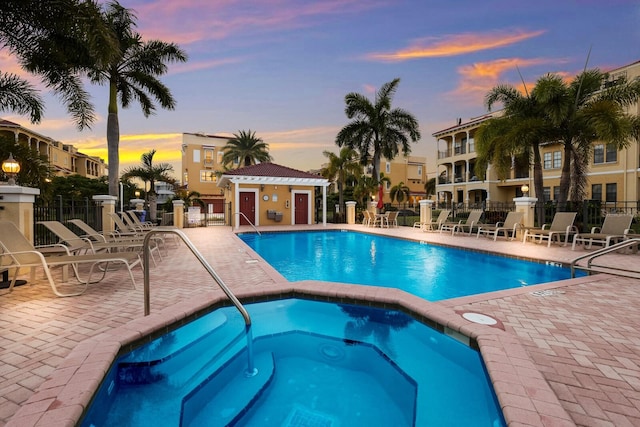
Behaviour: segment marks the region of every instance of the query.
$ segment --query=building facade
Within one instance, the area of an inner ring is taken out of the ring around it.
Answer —
[[[98,178],[107,175],[107,166],[102,158],[89,156],[78,151],[76,147],[52,139],[52,138],[41,135],[18,124],[7,120],[0,119],[0,135],[9,136],[19,143],[24,144],[30,147],[40,154],[48,157],[50,165],[55,175],[60,176],[67,176],[77,174],[89,178]]]
[[[477,156],[475,149],[474,134],[483,122],[503,113],[500,111],[471,119],[465,122],[459,119],[454,126],[436,132],[432,135],[437,139],[438,149],[437,167],[438,181],[436,188],[438,202],[444,205],[467,205],[471,207],[479,207],[488,202],[510,203],[514,197],[523,196],[522,188],[525,184],[529,189],[529,195],[545,201],[552,201],[557,199],[559,192],[560,178],[564,154],[563,145],[556,143],[548,143],[541,146],[541,151],[544,185],[544,194],[536,195],[533,186],[533,175],[532,164],[513,164],[510,176],[501,181],[489,165],[484,181],[480,181],[475,174],[475,163]],[[630,140],[625,148],[619,149],[613,146],[597,142],[593,144],[593,150],[587,174],[587,198],[605,203],[637,202],[640,196],[640,150],[638,141]],[[614,82],[619,76],[625,76],[629,81],[640,77],[640,61],[609,71],[610,77],[609,82]],[[627,109],[627,114],[640,115],[640,106],[636,103]]]
[[[389,182],[385,182],[383,203],[391,203],[391,199],[390,192],[391,188],[402,183],[409,188],[410,194],[409,199],[402,202],[417,208],[419,200],[427,198],[425,186],[427,181],[426,157],[410,156],[396,158],[392,161],[387,161],[383,160],[381,163],[381,171],[385,177],[389,179]]]

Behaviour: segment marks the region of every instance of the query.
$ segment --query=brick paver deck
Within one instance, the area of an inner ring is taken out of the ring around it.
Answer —
[[[482,340],[483,353],[494,382],[509,382],[510,369],[500,369],[501,361],[513,357],[506,348],[523,348],[537,369],[522,368],[530,371],[532,381],[530,389],[514,381],[515,394],[531,396],[526,402],[504,393],[499,396],[512,425],[562,425],[611,426],[640,425],[640,322],[638,280],[604,275],[425,304],[445,320],[466,310],[490,315],[500,320],[507,334],[496,336],[503,351],[491,352],[491,341]],[[24,415],[26,403],[56,369],[69,363],[67,356],[84,341],[143,317],[142,273],[136,271],[138,286],[135,291],[120,272],[110,273],[102,283],[90,286],[85,295],[69,298],[55,297],[45,280],[38,278],[35,283],[17,288],[10,294],[0,296],[0,426],[4,426],[22,406]],[[253,292],[287,281],[244,246],[227,226],[184,230],[225,282],[236,292]],[[153,313],[198,302],[197,296],[217,292],[208,275],[185,247],[174,249],[151,271],[151,307]],[[433,242],[565,263],[584,251],[572,251],[568,248],[510,241],[494,242],[484,238],[453,236],[402,227],[388,230],[366,230]],[[631,268],[638,263],[638,254],[623,254],[606,257],[608,262]],[[541,391],[547,383],[556,396],[532,395]],[[488,327],[469,324],[469,332],[474,333]],[[561,413],[550,402],[559,400],[566,414]],[[533,384],[537,377],[543,384],[537,388]],[[568,413],[573,422],[566,422]],[[361,225],[353,229],[365,230]]]

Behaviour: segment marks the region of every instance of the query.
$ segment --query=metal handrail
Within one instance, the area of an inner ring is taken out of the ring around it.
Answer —
[[[237,212],[234,214],[238,215],[242,215],[252,227],[257,233],[259,235],[261,235],[260,231],[259,231],[249,219],[243,212]]]
[[[634,277],[638,277],[640,274],[640,270],[632,270],[602,265],[594,264],[593,260],[599,257],[619,250],[628,247],[640,244],[640,238],[631,238],[607,247],[605,247],[573,259],[570,264],[571,268],[571,278],[575,278],[575,273],[576,269],[591,271],[597,271],[593,268],[601,268],[605,269],[612,274],[617,274],[616,272],[636,273]],[[580,266],[576,263],[584,259],[588,259],[586,266]]]
[[[151,249],[149,244],[151,239],[154,234],[163,234],[170,233],[178,235],[195,256],[201,264],[207,271],[226,295],[243,317],[245,324],[245,331],[247,335],[247,343],[248,365],[246,373],[247,376],[253,376],[257,374],[257,370],[254,366],[253,357],[253,344],[251,327],[252,325],[250,315],[242,304],[196,248],[182,231],[178,229],[166,227],[157,227],[146,232],[143,243],[143,262],[144,284],[144,316],[150,315],[150,265],[149,265]]]

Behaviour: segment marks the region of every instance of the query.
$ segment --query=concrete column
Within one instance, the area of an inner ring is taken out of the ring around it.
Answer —
[[[355,216],[356,208],[356,202],[354,201],[348,201],[344,204],[346,204],[346,218],[347,224],[355,224],[355,220],[356,214]]]
[[[370,201],[369,204],[369,209],[373,214],[377,213],[377,202],[375,201]]]
[[[431,223],[432,219],[432,214],[433,200],[419,200],[420,210],[420,223],[427,224]]]
[[[13,222],[28,240],[33,244],[34,242],[34,231],[33,227],[34,221],[34,217],[33,206],[35,201],[35,197],[40,194],[40,190],[35,188],[18,186],[19,185],[0,185],[0,220],[5,220]]]
[[[92,197],[93,200],[100,203],[102,215],[102,230],[105,234],[116,230],[115,224],[110,214],[115,213],[115,210],[117,198],[116,196],[104,195],[97,195]]]
[[[173,208],[174,226],[180,229],[184,228],[184,200],[172,200]]]
[[[140,211],[144,210],[144,201],[143,199],[139,199],[135,198],[137,199],[131,199],[130,201],[130,205],[132,208],[133,206],[135,210]]]
[[[535,221],[535,206],[538,199],[531,197],[520,197],[518,198],[514,198],[513,200],[516,206],[516,212],[523,212],[523,227],[534,227]],[[519,233],[520,237],[522,237],[522,233]]]

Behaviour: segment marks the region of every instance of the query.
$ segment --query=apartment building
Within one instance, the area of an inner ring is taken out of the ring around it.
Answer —
[[[17,142],[27,145],[37,151],[39,154],[47,156],[52,169],[55,175],[60,176],[66,176],[77,174],[90,178],[98,178],[107,175],[107,166],[102,158],[89,156],[78,151],[76,147],[72,146],[42,135],[11,121],[0,119],[0,135],[12,137]]]
[[[418,201],[426,198],[426,194],[425,185],[427,180],[426,161],[426,157],[410,156],[396,158],[392,161],[387,161],[383,160],[381,163],[381,172],[391,181],[384,184],[384,197],[383,201],[386,203],[391,203],[390,191],[392,187],[402,183],[410,189],[410,199],[403,202],[411,206],[418,206]]]
[[[217,136],[200,133],[183,133],[181,153],[182,157],[182,184],[189,191],[195,191],[201,194],[200,198],[207,206],[207,210],[211,213],[223,213],[224,199],[224,189],[217,187],[219,173],[224,170],[222,159],[224,153],[223,148],[230,137]]]
[[[536,197],[540,200],[552,201],[558,199],[560,179],[564,153],[562,145],[555,143],[542,144],[541,151],[544,185],[544,194],[536,195],[533,186],[533,170],[529,164],[514,164],[509,177],[501,181],[489,165],[484,181],[480,181],[475,174],[475,163],[476,157],[474,136],[476,131],[484,121],[503,113],[499,111],[464,121],[458,119],[455,125],[433,133],[438,145],[438,154],[436,170],[438,177],[436,189],[438,202],[448,205],[459,204],[480,206],[484,201],[501,202],[511,202],[513,198],[522,196],[522,186],[526,184],[529,188],[529,195]],[[631,140],[626,148],[618,150],[614,146],[596,142],[593,147],[593,152],[588,171],[587,198],[607,202],[636,201],[640,198],[640,151],[638,141]],[[629,80],[640,77],[640,61],[609,71],[611,83],[621,76],[625,76]],[[640,106],[636,104],[627,109],[627,113],[636,115],[640,114]]]

